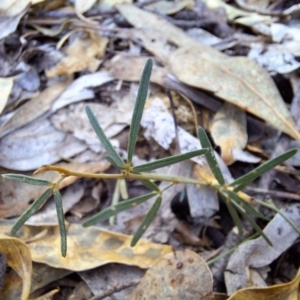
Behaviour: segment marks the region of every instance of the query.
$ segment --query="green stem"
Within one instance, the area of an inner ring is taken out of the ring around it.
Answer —
[[[182,177],[174,176],[167,176],[162,174],[144,173],[137,174],[133,173],[125,174],[107,174],[99,173],[101,174],[88,173],[84,173],[73,171],[57,166],[52,166],[44,166],[36,171],[35,174],[42,173],[46,171],[56,171],[60,173],[68,176],[72,176],[88,178],[105,179],[128,179],[145,180],[145,179],[149,180],[162,181],[171,182],[174,184],[180,183],[193,184],[204,186],[210,186],[213,188],[218,189],[220,185],[212,185],[206,182],[194,179]]]

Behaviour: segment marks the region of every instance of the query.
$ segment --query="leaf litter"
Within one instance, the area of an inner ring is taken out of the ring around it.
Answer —
[[[0,129],[1,168],[18,171],[31,171],[45,164],[55,164],[67,159],[70,169],[92,172],[105,172],[110,166],[103,159],[103,150],[93,135],[84,113],[85,102],[91,105],[105,131],[122,157],[126,155],[126,143],[136,90],[135,82],[140,80],[141,71],[149,54],[155,58],[150,92],[141,124],[143,128],[138,140],[138,157],[134,155],[133,162],[153,161],[170,153],[182,153],[200,148],[199,140],[195,136],[197,124],[209,124],[206,128],[222,155],[217,157],[227,184],[272,153],[272,147],[278,140],[279,132],[255,141],[260,157],[248,152],[250,140],[255,139],[248,126],[257,124],[267,132],[268,125],[290,136],[289,143],[299,142],[300,136],[297,128],[286,103],[293,102],[300,92],[294,91],[294,99],[289,98],[281,91],[289,89],[275,84],[270,75],[285,76],[287,81],[299,81],[292,73],[298,71],[299,41],[294,15],[296,7],[288,7],[257,1],[256,7],[237,1],[239,7],[219,1],[186,1],[125,4],[115,1],[78,1],[73,2],[23,1],[3,2],[0,6],[0,23],[3,30],[0,35],[1,68]],[[54,207],[49,202],[29,220],[16,239],[6,235],[11,225],[1,223],[0,251],[5,255],[10,268],[0,293],[2,298],[11,299],[43,298],[64,299],[56,288],[51,287],[51,282],[56,282],[71,295],[114,295],[120,299],[140,299],[140,294],[151,297],[149,286],[156,282],[171,291],[176,299],[193,299],[203,286],[209,288],[200,299],[209,299],[213,292],[211,284],[204,284],[204,276],[212,277],[207,265],[203,260],[204,275],[186,268],[192,255],[193,262],[199,260],[203,247],[210,247],[211,257],[216,256],[215,247],[223,244],[233,225],[228,220],[228,211],[224,210],[215,192],[209,188],[177,185],[167,190],[160,211],[141,242],[134,248],[129,247],[131,237],[123,234],[132,234],[149,209],[151,201],[118,215],[114,224],[102,223],[100,228],[83,228],[78,224],[90,213],[101,210],[108,206],[115,189],[114,184],[104,181],[99,183],[70,177],[65,185],[61,187],[68,227],[69,256],[64,260],[59,253],[59,233]],[[223,299],[281,298],[294,299],[299,283],[298,264],[287,259],[297,250],[297,234],[281,215],[267,212],[271,220],[264,230],[273,244],[272,248],[261,238],[246,242],[229,256],[229,261],[219,273],[225,284]],[[42,190],[33,189],[1,179],[1,205],[2,219],[18,216],[36,199]],[[204,158],[197,157],[190,162],[185,162],[157,171],[201,179],[214,185],[215,180]],[[295,225],[299,217],[298,206],[276,197],[282,189],[280,181],[273,173],[274,202]],[[150,268],[145,277],[139,271],[127,281],[124,276],[98,285],[99,272],[105,271],[109,279],[114,273],[131,272],[130,268]],[[295,272],[272,280],[266,270],[275,263],[280,264],[282,258]],[[82,281],[65,288],[62,280],[77,271]],[[128,182],[128,194],[137,196],[145,192],[137,182]],[[191,100],[196,114],[190,110],[190,104],[178,101],[181,93]],[[282,170],[299,181],[297,171],[290,166]],[[283,15],[290,12],[291,18],[284,25],[278,17],[280,9]],[[38,283],[36,275],[46,273],[52,278]],[[22,253],[13,260],[7,252],[8,247],[14,247],[13,253]],[[199,288],[190,278],[191,273],[199,275]],[[169,255],[167,267],[157,268],[166,259],[164,253]],[[237,28],[242,33],[247,26],[248,34],[237,36]],[[166,295],[157,290],[155,296],[163,299]],[[188,285],[181,292],[179,287],[184,280]],[[207,109],[216,113],[212,118],[208,117]],[[264,286],[264,289],[251,288],[253,284]],[[254,116],[260,119],[254,123],[248,120]],[[177,103],[168,106],[169,98]],[[188,247],[195,251],[179,251]],[[251,283],[244,280],[250,274]],[[174,273],[187,272],[174,277]],[[170,96],[165,89],[173,90]],[[239,278],[231,278],[236,273]]]

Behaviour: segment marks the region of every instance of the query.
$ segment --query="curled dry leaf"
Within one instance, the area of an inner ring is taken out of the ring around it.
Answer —
[[[188,250],[182,251],[175,251],[167,254],[157,261],[153,267],[147,271],[145,275],[140,282],[134,293],[133,300],[167,299],[180,300],[207,300],[212,299],[212,288],[213,282],[211,273],[204,259],[192,251]]]
[[[7,263],[18,275],[22,280],[23,284],[22,288],[20,285],[20,290],[16,291],[14,287],[14,283],[13,278],[7,278],[3,288],[0,293],[0,299],[16,299],[27,300],[29,297],[31,284],[32,268],[32,264],[30,251],[26,244],[22,241],[16,238],[5,235],[5,233],[0,233],[0,252],[6,256]]]
[[[280,284],[264,288],[248,288],[242,289],[233,294],[228,300],[244,300],[261,299],[276,300],[280,299],[289,300],[295,300],[299,299],[299,295],[298,291],[300,282],[300,268],[296,276],[293,280],[289,282],[284,284]]]

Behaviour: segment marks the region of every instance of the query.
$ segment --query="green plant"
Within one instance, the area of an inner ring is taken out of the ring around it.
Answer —
[[[61,178],[56,182],[38,179],[29,176],[13,174],[7,174],[3,175],[4,178],[21,181],[33,185],[50,186],[20,217],[11,230],[11,234],[15,234],[31,215],[35,213],[46,201],[53,194],[56,205],[61,237],[61,254],[66,257],[67,249],[67,241],[64,215],[62,205],[62,198],[58,188],[60,183],[68,176],[105,179],[136,179],[149,188],[153,192],[131,199],[127,200],[105,209],[91,217],[90,219],[83,223],[84,227],[90,226],[112,217],[118,213],[140,204],[148,200],[153,197],[157,199],[136,232],[133,237],[131,245],[134,246],[138,241],[154,218],[163,200],[163,191],[152,181],[166,181],[171,183],[166,189],[175,184],[180,183],[193,184],[205,186],[209,186],[217,191],[224,200],[232,217],[242,235],[243,230],[240,215],[247,219],[257,231],[260,234],[270,243],[268,239],[264,234],[251,215],[261,218],[265,218],[258,210],[253,207],[254,203],[258,202],[243,193],[242,189],[262,174],[280,164],[295,154],[297,150],[293,149],[272,160],[265,163],[228,185],[226,184],[216,159],[210,142],[203,128],[198,127],[198,135],[202,149],[157,160],[153,162],[137,166],[132,166],[132,159],[138,135],[141,120],[148,91],[153,60],[149,59],[146,64],[142,75],[131,124],[130,129],[128,147],[127,152],[128,154],[126,162],[121,158],[112,145],[99,124],[93,112],[89,106],[86,107],[86,112],[91,124],[99,139],[107,152],[107,160],[114,166],[120,170],[120,174],[105,174],[83,173],[73,171],[56,166],[44,165],[34,173],[41,173],[47,171],[56,171],[61,174]],[[146,173],[155,169],[174,164],[199,155],[205,155],[208,164],[217,181],[215,184],[188,178],[160,174]],[[260,201],[259,203],[279,212],[275,207]],[[293,228],[300,234],[297,228]]]

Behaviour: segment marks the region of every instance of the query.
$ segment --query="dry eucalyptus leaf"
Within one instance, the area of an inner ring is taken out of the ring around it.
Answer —
[[[244,110],[253,114],[267,121],[280,130],[290,135],[300,142],[300,135],[288,110],[284,102],[273,81],[267,72],[254,62],[245,57],[229,57],[206,45],[198,43],[181,30],[158,16],[135,7],[132,5],[125,4],[116,6],[118,9],[127,20],[134,26],[141,29],[132,30],[132,36],[141,40],[147,50],[153,52],[181,82],[213,93],[218,97],[240,107]]]
[[[31,253],[32,259],[35,262],[43,263],[56,268],[61,268],[76,271],[88,270],[103,265],[114,262],[135,266],[142,268],[149,268],[163,255],[172,251],[171,246],[152,243],[141,239],[135,247],[129,246],[133,237],[94,227],[83,228],[81,224],[67,224],[67,240],[68,250],[66,258],[61,256],[60,243],[60,230],[58,225],[54,226],[31,226],[25,225],[19,230],[17,234],[20,239],[26,241]],[[9,232],[11,228],[7,221],[2,221],[0,228],[0,232]]]
[[[79,272],[78,274],[86,283],[90,288],[95,296],[99,297],[104,296],[107,292],[111,291],[110,295],[103,299],[110,299],[107,297],[113,297],[114,300],[121,300],[132,299],[132,294],[134,291],[136,284],[133,284],[145,274],[145,270],[141,269],[137,267],[120,264],[109,264],[90,270]]]
[[[25,171],[37,169],[44,164],[52,164],[64,158],[68,158],[80,153],[87,149],[86,145],[71,135],[57,130],[51,125],[50,121],[40,119],[29,124],[5,137],[0,140],[0,150],[2,154],[0,158],[0,165],[11,170],[16,170]]]
[[[6,280],[3,288],[0,292],[0,298],[10,300],[16,299],[27,300],[29,296],[31,284],[32,268],[32,264],[30,251],[27,245],[22,241],[16,238],[5,235],[5,231],[0,234],[0,252],[6,256],[7,263],[18,275],[22,279],[23,285],[18,287],[21,290],[15,291],[14,280]],[[14,298],[16,294],[20,297]]]
[[[94,73],[81,76],[72,82],[54,102],[51,108],[52,113],[56,112],[57,110],[75,102],[81,101],[83,100],[95,98],[95,94],[93,88],[98,87],[110,81],[114,80],[108,73],[107,71],[100,71]]]
[[[134,293],[133,300],[171,299],[174,300],[206,300],[213,299],[212,291],[213,283],[212,276],[208,266],[204,260],[197,254],[189,250],[182,251],[176,251],[169,253],[164,256],[151,268],[147,272],[140,282]]]
[[[61,82],[56,83],[47,88],[37,96],[33,98],[23,105],[14,113],[12,117],[1,126],[0,131],[0,138],[15,130],[31,122],[50,110],[52,104],[62,93],[66,89],[70,83],[69,79]]]

